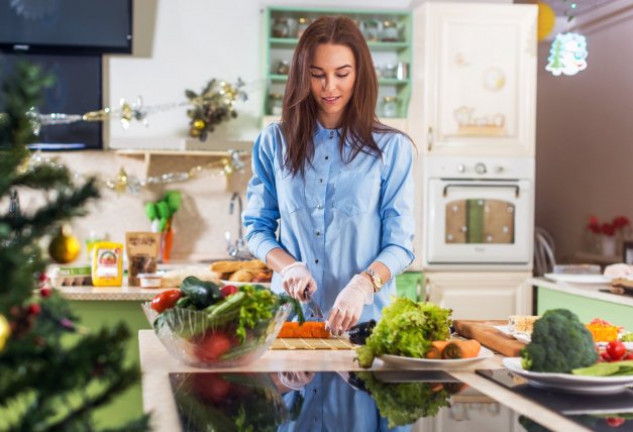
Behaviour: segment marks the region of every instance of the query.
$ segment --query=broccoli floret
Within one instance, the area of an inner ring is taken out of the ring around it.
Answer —
[[[597,362],[599,356],[591,334],[574,313],[565,309],[553,309],[545,312],[534,324],[531,342],[521,352],[523,369],[539,372],[548,372],[569,373],[572,369],[589,366]]]

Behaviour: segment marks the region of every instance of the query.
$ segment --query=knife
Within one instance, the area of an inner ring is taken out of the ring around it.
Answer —
[[[308,286],[304,291],[304,297],[308,299],[308,301],[306,304],[306,315],[311,318],[317,321],[323,321],[324,317],[320,307],[319,306],[310,295],[308,291]]]

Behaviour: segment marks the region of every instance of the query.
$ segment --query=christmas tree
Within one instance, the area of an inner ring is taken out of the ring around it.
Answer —
[[[5,80],[0,89],[4,112],[0,116],[0,431],[91,431],[99,429],[93,418],[93,410],[106,404],[141,378],[138,366],[124,364],[125,344],[131,335],[124,324],[89,332],[82,328],[65,299],[43,283],[47,258],[41,251],[39,244],[42,239],[58,230],[61,224],[84,214],[84,206],[99,196],[96,179],[90,178],[76,186],[68,169],[58,164],[30,163],[30,152],[26,146],[33,139],[32,124],[27,113],[38,101],[41,90],[51,81],[32,65],[23,63],[17,65],[13,75]],[[43,198],[39,207],[25,211],[19,207],[19,193],[26,190]],[[137,431],[148,429],[148,417],[143,417],[131,423],[121,426],[120,430]]]

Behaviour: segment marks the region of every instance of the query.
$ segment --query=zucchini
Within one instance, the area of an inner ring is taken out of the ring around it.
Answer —
[[[189,276],[184,279],[180,286],[183,295],[188,297],[191,303],[199,310],[203,309],[221,300],[222,298],[220,286],[213,282],[209,281],[203,281],[194,276]]]

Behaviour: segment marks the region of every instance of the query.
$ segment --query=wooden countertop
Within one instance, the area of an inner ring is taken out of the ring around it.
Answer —
[[[174,372],[189,372],[214,371],[210,369],[200,369],[186,366],[171,357],[151,330],[140,330],[139,335],[139,343],[142,377],[143,405],[146,412],[152,412],[152,425],[156,432],[171,432],[181,430],[167,374]],[[290,351],[277,350],[266,352],[262,357],[250,364],[243,367],[220,369],[225,372],[329,371],[341,371],[362,370],[354,360],[355,352],[351,350],[323,351],[304,351],[296,350]],[[501,368],[500,355],[467,368],[449,371],[453,376],[477,390],[511,408],[516,412],[538,419],[541,424],[553,431],[573,432],[587,430],[575,423],[544,408],[474,373],[474,368],[486,369]],[[376,359],[371,370],[396,370]]]

